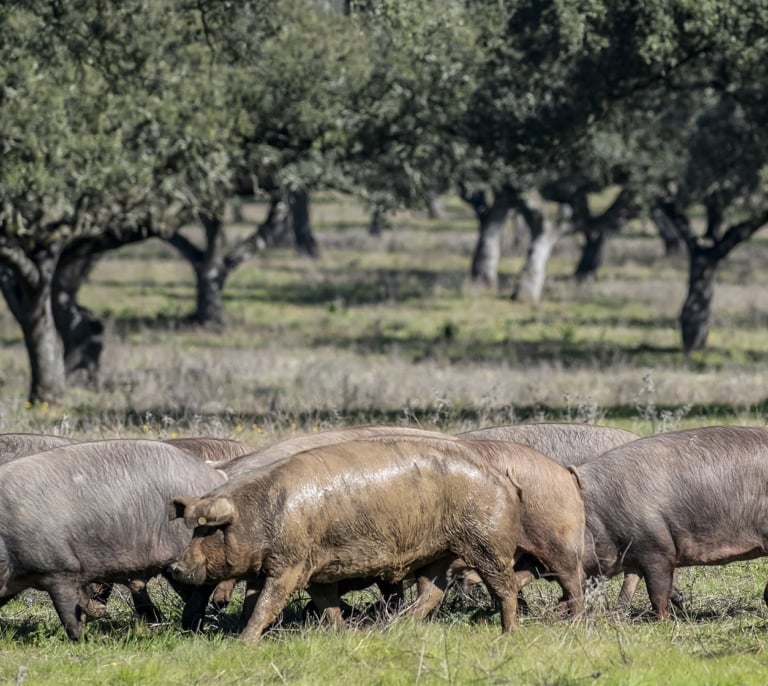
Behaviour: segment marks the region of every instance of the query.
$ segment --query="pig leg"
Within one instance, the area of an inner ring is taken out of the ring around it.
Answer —
[[[307,590],[316,608],[321,620],[329,623],[336,628],[340,628],[346,626],[342,613],[338,589],[338,584],[334,583],[326,584],[311,584]]]
[[[669,615],[669,607],[670,597],[672,593],[674,568],[670,562],[664,557],[656,557],[646,561],[642,570],[645,577],[647,589],[653,610],[661,620],[667,619]]]
[[[187,630],[198,631],[202,629],[205,618],[205,612],[209,598],[214,588],[212,585],[194,587],[188,591],[184,601],[181,624],[183,629]]]
[[[131,595],[135,610],[138,616],[148,623],[156,623],[162,621],[162,617],[155,607],[148,593],[145,579],[132,579],[128,585]]]
[[[624,610],[629,610],[631,603],[631,601],[635,593],[641,577],[640,575],[634,572],[625,572],[623,581],[619,596],[619,606]]]
[[[286,605],[291,594],[303,586],[305,575],[301,566],[283,569],[279,576],[267,576],[264,581],[263,587],[255,604],[254,610],[241,636],[244,641],[255,642],[259,641],[264,631],[279,615]]]
[[[501,569],[478,568],[478,572],[500,608],[501,614],[502,631],[505,633],[520,629],[517,619],[517,599],[518,589],[514,573],[511,567],[506,573]]]
[[[81,606],[85,605],[85,594],[72,582],[62,579],[53,579],[41,585],[51,598],[58,616],[64,627],[68,637],[73,641],[77,641],[82,637]]]
[[[448,581],[448,571],[452,560],[443,559],[431,563],[420,569],[416,573],[417,590],[418,594],[415,602],[408,610],[409,615],[419,620],[425,619],[442,601]]]
[[[220,582],[215,588],[211,602],[216,612],[221,612],[230,602],[237,581],[233,579]]]
[[[246,582],[246,587],[244,599],[239,620],[239,627],[241,631],[246,627],[249,620],[253,613],[259,595],[263,586],[263,578]]]
[[[628,611],[642,575],[634,572],[625,572],[624,578],[620,593],[618,602],[621,609]],[[681,590],[676,581],[673,581],[672,589],[670,599],[673,605],[680,610],[684,610],[684,598]]]

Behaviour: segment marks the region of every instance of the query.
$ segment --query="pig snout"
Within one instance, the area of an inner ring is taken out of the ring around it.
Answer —
[[[195,583],[194,578],[193,570],[190,569],[180,561],[172,562],[167,568],[167,571],[173,580],[185,583]]]

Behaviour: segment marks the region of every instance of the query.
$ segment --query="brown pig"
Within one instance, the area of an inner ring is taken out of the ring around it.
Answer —
[[[450,439],[450,435],[414,427],[394,425],[363,425],[329,430],[292,437],[259,449],[230,461],[214,462],[215,466],[225,471],[231,482],[242,475],[248,475],[254,471],[268,469],[283,460],[305,450],[336,444],[347,441],[372,437],[393,435],[432,438],[440,437]]]
[[[188,527],[196,529],[190,545],[170,570],[176,581],[206,585],[227,578],[263,579],[263,586],[242,638],[255,641],[282,610],[292,592],[306,587],[318,607],[336,622],[341,621],[336,583],[345,579],[380,577],[392,583],[416,575],[420,597],[410,611],[419,618],[432,603],[433,580],[444,578],[448,565],[458,557],[475,567],[501,606],[503,631],[516,629],[516,583],[513,566],[520,530],[520,494],[510,477],[487,468],[477,448],[463,441],[395,438],[377,441],[352,441],[302,452],[265,471],[229,483],[202,497],[176,498],[171,505],[171,517],[183,517]]]
[[[482,439],[510,441],[531,447],[543,453],[565,467],[575,467],[598,458],[606,451],[639,438],[637,434],[621,429],[590,424],[572,423],[541,422],[537,423],[490,427],[460,433],[459,437],[468,440]],[[628,607],[636,590],[640,577],[632,573],[626,573],[619,600],[621,606]],[[477,583],[478,579],[471,573],[465,577],[465,583]],[[537,573],[534,565],[532,576],[526,579],[518,577],[522,587]],[[682,605],[682,597],[677,588],[674,597],[676,604]],[[521,596],[521,607],[525,606]]]
[[[587,521],[585,568],[586,575],[611,577],[624,570],[644,575],[652,607],[660,618],[668,617],[675,568],[696,565],[717,565],[764,556],[768,553],[768,429],[715,425],[704,428],[670,432],[639,439],[609,451],[600,459],[583,464],[575,470],[582,484]]]

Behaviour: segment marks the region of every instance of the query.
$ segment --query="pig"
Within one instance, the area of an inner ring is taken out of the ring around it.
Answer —
[[[553,422],[498,426],[464,432],[457,435],[467,440],[484,439],[510,441],[531,447],[547,455],[565,467],[574,467],[598,458],[606,451],[639,438],[637,434],[621,429],[581,423],[557,423]],[[628,609],[640,579],[638,574],[626,573],[619,597],[620,606]],[[676,605],[682,606],[682,595],[676,585],[676,591],[673,597]],[[475,575],[470,574],[465,577],[465,585],[475,584],[479,581]],[[521,608],[527,607],[522,596],[518,600]],[[536,575],[535,566],[528,581]],[[519,579],[522,587],[526,581]]]
[[[88,601],[87,586],[95,582],[133,584],[165,571],[167,565],[179,556],[191,538],[182,524],[168,522],[165,515],[168,499],[184,493],[204,494],[227,480],[224,475],[184,451],[158,441],[117,439],[64,446],[21,458],[0,467],[0,584],[0,606],[26,587],[38,588],[49,593],[69,638],[77,641],[82,635],[81,613]],[[186,629],[199,625],[211,589],[196,589],[172,580],[172,584],[185,601],[182,622]]]
[[[364,425],[330,430],[288,438],[268,446],[258,449],[251,453],[229,461],[213,462],[213,465],[224,470],[231,481],[243,475],[248,475],[254,471],[267,469],[293,455],[306,450],[356,439],[388,435],[394,435],[451,439],[451,435],[414,427],[381,425]]]
[[[564,590],[563,599],[575,616],[582,611],[578,558],[583,548],[584,517],[581,499],[574,477],[538,452],[504,446],[502,450],[511,464],[503,466],[515,469],[515,479],[533,482],[534,498],[529,497],[524,502],[524,509],[528,514],[528,531],[533,537],[528,546],[528,554],[521,561],[517,583],[524,585],[534,578],[532,570],[548,569]],[[369,440],[395,437],[409,439],[461,440],[448,434],[411,427],[378,425],[353,427],[322,432],[291,438],[220,466],[227,474],[231,482],[244,475],[269,468],[302,450],[341,443],[352,439]],[[402,583],[392,584],[380,579],[376,581],[385,600],[391,605],[395,605],[403,599]],[[481,579],[475,572],[464,570],[460,564],[451,569],[451,577],[463,576],[473,583],[480,583]],[[362,588],[373,583],[373,578],[354,582],[346,581],[341,584],[340,593]],[[547,506],[547,502],[555,488],[559,490],[558,499],[562,498],[562,507],[557,510]],[[241,623],[246,624],[251,603],[245,602]],[[563,532],[558,540],[548,533],[548,528]],[[247,599],[254,594],[254,586],[250,583],[246,593]],[[541,555],[537,565],[537,554]]]
[[[465,440],[482,439],[512,441],[535,449],[549,456],[563,466],[575,467],[596,458],[606,451],[639,438],[637,434],[620,429],[589,424],[571,423],[556,423],[552,422],[490,427],[461,433],[457,435]]]
[[[6,433],[0,435],[0,465],[4,464],[20,457],[44,451],[56,447],[73,444],[74,440],[59,436],[29,433]]]
[[[453,436],[453,440],[471,445],[485,466],[500,473],[508,473],[526,494],[522,500],[522,526],[519,558],[516,565],[517,586],[522,587],[544,572],[559,584],[563,591],[562,604],[575,618],[583,613],[582,574],[582,560],[584,549],[585,523],[584,507],[579,484],[573,473],[539,451],[514,442],[474,439],[466,441]],[[463,576],[478,584],[481,580],[460,561],[449,569],[451,577]],[[362,439],[366,442],[389,441],[388,437],[373,437]]]
[[[261,580],[261,591],[241,637],[248,641],[257,641],[282,610],[292,592],[306,587],[315,603],[334,623],[342,623],[336,583],[342,580],[377,577],[395,583],[415,574],[420,595],[410,612],[420,619],[434,606],[433,591],[442,594],[438,586],[452,560],[460,558],[475,567],[501,606],[503,632],[517,629],[514,562],[520,530],[520,490],[511,477],[486,467],[477,447],[464,441],[396,438],[378,441],[350,441],[297,453],[272,468],[228,483],[203,497],[177,497],[170,505],[170,518],[182,517],[194,534],[191,544],[169,570],[177,581],[201,585],[229,578]]]
[[[202,437],[187,437],[167,439],[163,439],[164,442],[184,450],[203,460],[220,464],[224,464],[238,457],[254,452],[258,447],[235,440],[215,437],[200,436]]]
[[[703,428],[669,432],[636,440],[608,451],[599,459],[585,463],[575,469],[583,488],[588,533],[585,557],[585,573],[589,576],[613,576],[625,570],[644,576],[653,611],[662,619],[668,617],[675,569],[682,566],[717,565],[764,556],[768,551],[768,430],[763,428],[714,426]]]

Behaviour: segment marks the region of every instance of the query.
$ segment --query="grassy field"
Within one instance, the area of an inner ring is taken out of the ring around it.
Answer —
[[[513,303],[508,297],[525,250],[506,235],[498,292],[477,291],[466,278],[475,237],[473,219],[459,202],[448,201],[446,219],[431,221],[416,213],[398,214],[382,238],[368,237],[364,210],[328,197],[313,206],[313,219],[324,256],[318,261],[303,259],[286,250],[274,250],[245,264],[225,287],[227,327],[219,333],[186,328],[179,323],[194,305],[192,270],[168,247],[152,241],[103,258],[81,295],[82,302],[104,318],[107,330],[100,390],[69,389],[60,406],[26,407],[28,367],[19,329],[5,308],[0,310],[0,431],[50,431],[75,437],[219,435],[265,444],[297,433],[368,422],[410,423],[452,431],[530,420],[593,421],[649,434],[665,429],[726,423],[765,425],[768,412],[768,236],[759,236],[735,251],[719,273],[709,348],[686,359],[680,351],[676,318],[686,292],[686,259],[663,257],[661,243],[648,226],[635,224],[610,242],[599,280],[576,286],[570,278],[578,252],[575,238],[564,238],[551,260],[545,302],[537,307]],[[638,592],[631,615],[615,613],[616,579],[590,592],[591,611],[583,622],[566,623],[551,615],[555,591],[542,582],[528,590],[533,610],[516,636],[501,636],[497,617],[488,622],[471,619],[476,604],[453,596],[436,620],[419,626],[404,619],[360,625],[343,633],[295,622],[297,610],[258,647],[240,645],[233,633],[238,603],[199,637],[178,631],[178,604],[161,585],[153,590],[162,597],[169,624],[147,627],[135,623],[123,599],[110,600],[110,618],[89,624],[83,644],[68,644],[47,599],[29,592],[0,611],[0,683],[349,683],[722,684],[764,683],[768,659],[764,651],[768,614],[761,598],[768,567],[759,561],[720,568],[682,570],[681,579],[689,611],[664,624],[649,619],[647,597]],[[264,207],[247,206],[246,219],[258,220]],[[236,225],[232,237],[249,230],[250,225]]]

